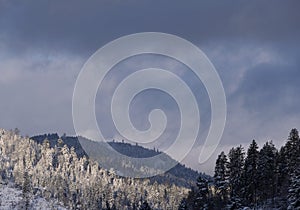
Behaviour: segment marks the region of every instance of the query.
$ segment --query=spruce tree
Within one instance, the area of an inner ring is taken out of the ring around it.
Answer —
[[[193,209],[208,209],[209,205],[209,193],[208,180],[201,176],[199,176],[197,180],[197,189],[196,193],[195,198]]]
[[[276,171],[276,167],[277,151],[272,141],[270,141],[265,144],[262,148],[259,153],[258,166],[257,170],[258,174],[257,173],[258,181],[258,196],[260,200],[260,201],[264,202],[268,199],[272,199],[273,200],[275,196],[277,186],[276,182],[277,176]]]
[[[22,194],[24,206],[24,209],[28,210],[30,206],[30,202],[31,192],[30,188],[31,188],[30,180],[29,175],[27,171],[25,171],[24,174],[24,179],[22,189]]]
[[[179,204],[178,210],[188,210],[188,208],[187,199],[185,198],[184,197],[181,201],[180,206]]]
[[[286,143],[281,149],[278,156],[278,167],[278,183],[279,187],[278,189],[278,193],[281,197],[285,197],[288,196],[290,187],[292,184],[291,185],[292,178],[295,174],[295,170],[300,166],[297,166],[300,156],[300,142],[298,130],[294,128],[290,132],[289,136]]]
[[[300,209],[300,141],[299,134],[297,129],[292,129],[289,136],[286,147],[287,147],[287,152],[289,156],[287,164],[288,170],[290,174],[290,184],[288,192],[288,205],[289,203],[288,209]]]
[[[289,135],[286,145],[285,144],[286,150],[286,154],[288,171],[291,176],[294,172],[298,163],[300,155],[300,140],[298,130],[294,128],[295,129],[292,129]]]
[[[251,205],[256,204],[257,192],[257,184],[258,172],[257,174],[258,158],[259,153],[258,150],[258,146],[255,140],[253,140],[249,147],[247,152],[247,156],[245,160],[245,163],[243,176],[245,181],[244,185],[243,194],[244,201],[246,205]]]
[[[288,209],[291,210],[300,210],[300,168],[298,167],[294,172],[291,178],[291,183],[289,188],[288,201]]]
[[[195,208],[196,198],[196,197],[198,190],[194,187],[193,186],[187,197],[182,199],[180,204],[179,207],[180,210],[191,210]]]
[[[244,150],[244,149],[241,145],[239,146],[231,149],[228,156],[229,156],[228,171],[229,176],[230,196],[230,206],[233,208],[239,208],[241,205],[242,190],[244,182],[243,181],[244,156],[245,155]]]
[[[277,172],[276,172],[278,177],[277,178],[277,194],[281,196],[287,196],[289,183],[289,172],[287,164],[288,161],[287,160],[288,156],[285,145],[284,147],[283,145],[280,150],[277,157]]]
[[[229,188],[228,183],[228,162],[227,157],[224,152],[221,152],[216,161],[215,171],[214,178],[214,183],[216,191],[216,193],[221,203],[221,205],[223,205],[227,202],[228,198],[228,192]]]

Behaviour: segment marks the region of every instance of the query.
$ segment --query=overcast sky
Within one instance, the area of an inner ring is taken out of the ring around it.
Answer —
[[[241,144],[247,146],[252,139],[256,139],[261,147],[266,140],[273,140],[278,147],[284,143],[291,128],[300,128],[300,46],[300,2],[275,0],[271,1],[258,0],[250,1],[184,1],[180,0],[164,1],[145,0],[113,1],[109,0],[95,1],[44,1],[29,1],[0,0],[0,127],[8,129],[18,127],[22,134],[32,135],[55,132],[75,135],[72,120],[72,95],[77,76],[86,60],[98,49],[108,42],[125,35],[140,32],[162,32],[174,34],[188,40],[198,46],[208,57],[214,65],[223,83],[227,100],[227,120],[225,130],[219,146],[213,157],[201,166],[198,162],[198,155],[210,122],[210,106],[206,91],[201,82],[194,78],[187,68],[174,60],[156,56],[138,56],[122,63],[112,70],[102,86],[105,91],[99,92],[96,102],[96,112],[99,125],[107,138],[119,138],[109,115],[108,102],[119,80],[135,69],[150,67],[170,68],[184,77],[196,96],[201,111],[201,132],[194,148],[184,162],[198,170],[212,173],[216,156],[219,152]],[[167,132],[162,137],[158,146],[164,147],[171,143],[178,130],[178,107],[171,97],[159,91],[145,91],[133,101],[130,114],[136,127],[144,130],[148,125],[147,117],[152,108],[162,108],[168,117]]]

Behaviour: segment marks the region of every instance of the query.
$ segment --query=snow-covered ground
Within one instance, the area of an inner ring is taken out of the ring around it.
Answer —
[[[22,191],[14,187],[12,183],[5,184],[5,185],[1,184],[0,185],[0,210],[2,210],[23,209],[22,206],[23,206]],[[66,209],[58,205],[54,202],[49,202],[44,199],[44,198],[39,197],[35,197],[31,200],[30,205],[30,209],[35,210],[50,210],[54,209],[59,210],[66,210]]]
[[[16,209],[19,204],[20,206],[20,204],[22,200],[22,191],[15,188],[13,188],[10,184],[8,185],[1,185],[0,188],[0,209],[2,210]]]

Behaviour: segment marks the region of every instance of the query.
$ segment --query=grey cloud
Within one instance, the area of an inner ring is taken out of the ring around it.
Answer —
[[[19,127],[23,133],[32,135],[38,133],[55,131],[73,133],[71,110],[72,91],[78,74],[85,60],[99,48],[108,42],[123,35],[146,31],[157,31],[175,34],[187,39],[198,45],[209,57],[219,73],[224,85],[227,97],[228,111],[227,123],[219,150],[226,149],[241,143],[246,144],[254,137],[261,142],[272,139],[280,146],[292,127],[299,127],[300,122],[299,103],[299,65],[300,23],[300,1],[266,1],[257,0],[249,2],[241,1],[193,1],[185,2],[180,0],[170,1],[111,1],[107,0],[97,1],[35,1],[31,0],[23,2],[0,0],[0,111],[0,127],[8,128]],[[147,128],[147,112],[156,105],[168,111],[171,121],[178,119],[175,106],[171,100],[165,99],[160,100],[160,94],[139,97],[132,105],[132,120],[140,129]],[[189,83],[196,94],[203,122],[197,147],[201,146],[202,141],[206,135],[210,116],[210,106],[205,90],[200,81],[195,80],[192,74],[181,71],[184,67],[164,64],[166,68],[173,68]],[[130,70],[131,66],[125,63],[122,73],[116,74],[112,81],[108,80],[105,84],[107,90],[97,102],[97,111],[100,126],[111,136],[114,132],[113,124],[108,120],[107,109],[111,90]],[[155,64],[162,65],[150,57],[147,62],[140,64],[135,61],[137,67],[148,67]],[[200,151],[195,149],[186,161],[188,165],[191,159],[197,160],[197,155]],[[214,161],[213,156],[204,170],[210,171]],[[168,128],[172,134],[176,126],[171,124]],[[195,160],[191,165],[196,168],[201,168]],[[159,99],[159,103],[155,104],[154,98]],[[143,103],[148,104],[144,108]]]
[[[248,110],[255,112],[267,114],[268,113],[275,113],[280,111],[285,110],[285,114],[292,114],[288,112],[297,110],[298,105],[300,101],[298,95],[300,91],[300,86],[295,84],[299,83],[300,73],[299,69],[299,65],[296,66],[292,65],[272,65],[262,64],[250,70],[246,74],[239,90],[239,94],[241,95],[243,102],[243,106]]]
[[[47,49],[51,48],[58,49],[65,48],[73,52],[84,53],[91,53],[107,42],[123,35],[144,31],[158,31],[176,34],[195,42],[204,44],[218,40],[267,41],[280,42],[297,41],[300,34],[299,19],[299,3],[295,1],[284,2],[280,1],[253,1],[249,2],[233,1],[222,2],[218,1],[203,2],[197,1],[191,1],[187,2],[179,1],[128,1],[124,2],[118,1],[92,1],[84,2],[75,0],[71,3],[67,1],[60,1],[56,4],[51,1],[29,1],[23,2],[3,1],[3,10],[0,14],[0,25],[11,45],[17,48],[25,48],[33,46]]]
[[[110,104],[114,90],[123,79],[130,74],[140,69],[149,68],[149,67],[167,69],[173,72],[182,78],[189,86],[195,95],[196,99],[198,103],[201,116],[200,134],[197,141],[196,145],[202,144],[207,133],[210,122],[210,106],[208,96],[203,85],[189,69],[179,62],[163,56],[153,55],[139,55],[126,60],[115,66],[109,73],[101,85],[98,94],[96,102],[96,110],[99,124],[106,137],[110,138],[117,133],[110,112]],[[156,108],[162,109],[168,117],[168,123],[166,131],[158,140],[151,144],[145,145],[151,147],[160,145],[160,148],[164,148],[175,140],[180,126],[180,114],[176,102],[167,94],[161,91],[153,90],[144,91],[137,95],[132,102],[129,112],[133,123],[138,129],[143,130],[148,129],[149,125],[148,118],[150,111]]]
[[[0,83],[0,95],[1,99],[0,108],[1,112],[0,123],[0,127],[8,129],[17,127],[25,134],[31,135],[46,132],[73,133],[71,103],[73,87],[78,73],[82,64],[78,57],[71,57],[60,55],[50,59],[46,58],[32,59],[32,57],[12,57],[6,60],[1,60],[0,65],[1,76]]]

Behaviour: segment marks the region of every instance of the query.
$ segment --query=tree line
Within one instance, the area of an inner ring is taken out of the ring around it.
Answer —
[[[32,197],[42,197],[49,201],[53,201],[69,209],[96,209],[111,210],[115,209],[134,210],[165,209],[176,209],[180,202],[180,200],[188,194],[189,189],[171,184],[158,184],[157,182],[151,183],[149,179],[142,179],[126,178],[118,176],[113,170],[106,170],[100,167],[98,163],[84,156],[80,158],[77,155],[74,148],[70,148],[65,145],[62,139],[59,139],[56,146],[51,149],[49,140],[45,139],[43,143],[39,144],[28,138],[21,137],[17,131],[6,131],[0,129],[0,183],[13,182],[18,188],[22,189],[23,200],[21,205],[23,209],[31,209],[31,204]]]
[[[179,209],[242,209],[246,207],[254,209],[259,208],[300,209],[300,143],[299,134],[297,129],[292,129],[285,144],[278,150],[271,141],[266,142],[260,150],[257,143],[254,139],[249,146],[246,153],[244,148],[240,145],[231,149],[228,154],[221,152],[216,161],[214,176],[212,182],[200,176],[197,181],[197,187],[192,188],[188,196],[182,200]]]

